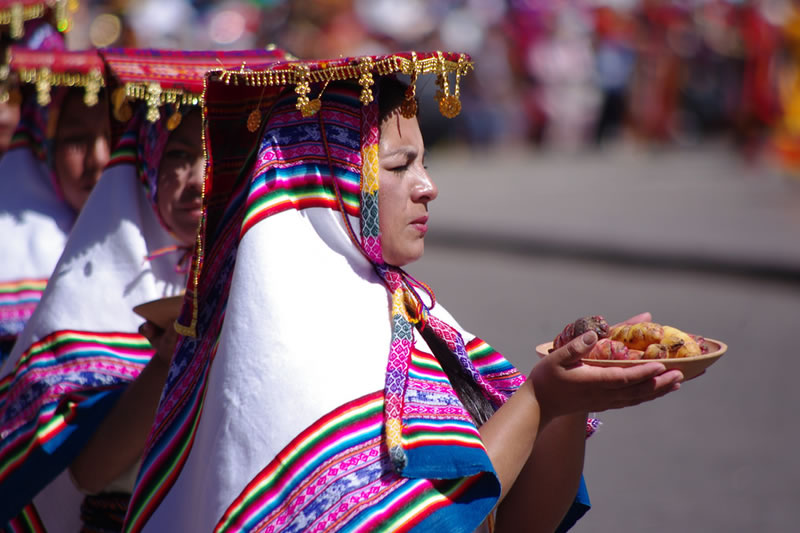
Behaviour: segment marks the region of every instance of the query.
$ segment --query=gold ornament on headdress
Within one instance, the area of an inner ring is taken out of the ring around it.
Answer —
[[[474,67],[463,53],[457,61],[451,58],[454,54],[443,55],[440,51],[435,54],[425,53],[421,59],[417,53],[411,52],[409,57],[404,54],[362,58],[355,60],[341,60],[280,63],[260,71],[250,71],[221,69],[213,73],[210,77],[228,85],[242,83],[249,86],[262,87],[279,87],[293,85],[297,95],[296,108],[306,117],[313,115],[321,109],[321,100],[319,96],[313,100],[309,98],[313,83],[327,83],[334,81],[356,80],[362,88],[359,100],[366,105],[374,100],[372,88],[375,82],[374,77],[400,73],[410,76],[411,82],[401,106],[401,113],[410,117],[416,115],[418,106],[416,99],[416,83],[420,74],[435,74],[440,88],[436,98],[442,113],[450,119],[460,113],[460,78]],[[253,111],[248,118],[248,128],[254,133],[260,125],[261,115]],[[450,95],[450,84],[448,76],[451,72],[455,74],[454,92]]]
[[[256,108],[248,115],[247,124],[247,128],[249,132],[254,133],[260,128],[261,120],[261,114],[258,108]]]
[[[459,59],[458,66],[456,70],[456,79],[454,92],[453,96],[449,94],[449,83],[447,71],[442,67],[436,81],[438,88],[435,98],[439,104],[440,113],[447,118],[453,118],[461,112],[460,89],[459,85],[460,79],[460,72],[464,58],[463,54]],[[439,52],[438,57],[442,65],[444,61],[443,56]]]
[[[373,62],[371,57],[364,57],[359,62],[359,70],[361,74],[358,81],[362,88],[360,97],[360,101],[365,105],[373,101],[373,96],[371,87],[374,83],[372,74]]]
[[[161,102],[162,87],[157,83],[149,83],[147,86],[147,97],[146,95],[147,112],[146,117],[148,121],[153,122],[158,121],[160,114],[158,109]]]
[[[50,69],[46,67],[43,67],[38,70],[36,84],[37,104],[43,107],[48,105],[51,101],[50,91],[51,87],[51,73]]]
[[[315,114],[320,109],[320,103],[318,99],[313,102],[309,99],[310,87],[309,76],[310,70],[307,64],[297,65],[296,69],[298,80],[295,91],[298,96],[296,107],[304,117],[309,117]]]
[[[112,104],[114,117],[121,122],[127,122],[132,116],[133,112],[131,106],[127,100],[126,87],[119,87],[112,93]]]
[[[85,87],[84,102],[87,107],[92,107],[98,103],[98,95],[103,83],[103,77],[101,73],[98,69],[93,69],[89,72]]]
[[[24,6],[20,3],[11,6],[11,17],[9,33],[12,39],[20,39],[24,34]]]
[[[180,112],[180,105],[176,103],[175,110],[172,115],[168,118],[166,125],[168,131],[174,131],[180,124],[182,120],[182,115]]]

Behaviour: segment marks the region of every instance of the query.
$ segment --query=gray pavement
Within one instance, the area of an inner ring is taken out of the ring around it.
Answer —
[[[748,165],[723,146],[645,152],[622,145],[608,150],[575,154],[534,152],[527,149],[488,153],[446,152],[443,157],[429,156],[429,169],[440,188],[440,198],[433,204],[430,240],[442,239],[451,244],[480,241],[481,246],[523,252],[527,249],[546,250],[561,254],[614,258],[676,266],[722,270],[748,271],[800,278],[800,179],[787,178],[769,167]]]
[[[433,287],[438,297],[464,326],[480,335],[526,372],[535,364],[534,345],[551,339],[566,323],[582,315],[600,313],[615,321],[648,309],[656,320],[727,342],[730,350],[704,375],[683,385],[680,391],[649,404],[600,414],[604,426],[588,443],[585,472],[594,507],[573,531],[580,532],[796,532],[800,511],[796,501],[800,462],[795,443],[800,442],[798,419],[800,360],[793,336],[800,321],[800,180],[784,177],[772,170],[747,166],[720,146],[692,150],[637,153],[624,149],[572,156],[561,154],[432,152],[428,157],[429,169],[440,188],[440,196],[433,204],[425,257],[410,270]]]

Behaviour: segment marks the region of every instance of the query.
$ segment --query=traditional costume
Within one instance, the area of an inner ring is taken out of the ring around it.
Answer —
[[[10,69],[22,85],[24,94],[20,120],[9,151],[0,159],[0,246],[3,250],[3,260],[0,264],[0,363],[8,355],[15,340],[36,307],[49,277],[62,251],[77,214],[65,199],[54,171],[54,140],[60,110],[71,87],[83,88],[84,102],[89,107],[106,105],[98,96],[105,83],[103,62],[95,51],[71,52],[60,50],[32,50],[14,45],[10,49]]]
[[[449,349],[496,410],[525,380],[524,376],[484,341],[463,330],[423,285],[382,259],[378,201],[378,99],[376,78],[401,73],[412,78],[401,112],[410,117],[416,113],[415,80],[427,72],[437,76],[439,109],[448,117],[460,112],[458,80],[473,68],[468,56],[447,53],[404,54],[323,61],[278,63],[258,72],[221,71],[209,74],[206,94],[208,169],[204,191],[204,215],[178,329],[186,335],[179,341],[126,520],[126,531],[421,531],[472,532],[486,524],[500,494],[500,486],[473,419],[462,404],[420,330],[424,330]],[[587,500],[578,499],[565,526],[585,512]],[[251,146],[253,136],[261,140],[250,155],[238,145]]]
[[[12,527],[24,527],[25,522],[41,524],[46,531],[78,531],[83,520],[102,530],[119,530],[138,465],[100,494],[85,498],[73,485],[67,469],[128,384],[135,379],[154,353],[149,342],[136,331],[144,320],[133,312],[133,306],[182,292],[186,282],[186,251],[161,220],[156,205],[159,163],[170,132],[179,124],[182,114],[201,105],[204,72],[217,66],[239,67],[257,57],[263,62],[283,55],[279,52],[169,52],[126,50],[109,50],[101,52],[118,85],[113,92],[114,115],[126,123],[111,161],[79,217],[37,309],[23,331],[0,375],[0,485],[4,497],[0,499],[0,525],[12,519]]]

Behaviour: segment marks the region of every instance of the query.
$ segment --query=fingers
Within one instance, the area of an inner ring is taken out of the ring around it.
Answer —
[[[629,387],[623,390],[624,394],[621,394],[612,404],[614,408],[621,408],[636,405],[656,399],[679,389],[681,385],[680,383],[683,379],[683,374],[676,370],[671,370],[644,382]]]
[[[606,373],[600,377],[606,384],[608,388],[623,388],[640,383],[645,382],[655,377],[665,373],[666,368],[662,363],[654,362],[639,364],[624,368],[619,367],[615,368],[605,368],[601,369]]]
[[[141,335],[148,339],[152,345],[160,336],[164,335],[164,330],[160,328],[150,321],[147,321],[139,326],[138,331]]]
[[[553,352],[551,356],[557,357],[560,365],[566,368],[573,366],[578,363],[580,359],[588,355],[592,348],[598,340],[597,335],[593,330],[585,333],[581,336],[571,341],[566,345]]]

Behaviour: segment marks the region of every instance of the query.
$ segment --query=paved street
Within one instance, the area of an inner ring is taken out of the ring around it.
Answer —
[[[582,315],[599,313],[614,321],[648,309],[658,321],[728,342],[730,351],[698,379],[685,383],[680,391],[651,404],[600,414],[604,426],[589,442],[585,474],[594,506],[574,532],[795,532],[800,515],[796,500],[800,466],[798,417],[800,360],[793,336],[800,323],[800,180],[780,176],[776,172],[747,166],[727,150],[713,148],[640,154],[621,147],[601,154],[559,155],[515,152],[476,154],[433,151],[428,157],[429,169],[440,188],[440,197],[433,203],[426,256],[411,272],[432,285],[438,297],[458,319],[527,371],[534,363],[533,345],[552,339],[565,324]]]

